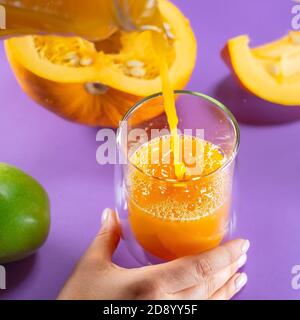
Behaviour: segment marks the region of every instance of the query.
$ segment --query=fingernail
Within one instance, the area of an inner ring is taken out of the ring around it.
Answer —
[[[245,265],[245,264],[247,260],[247,255],[245,254],[241,256],[238,261],[238,268],[240,268]]]
[[[250,242],[249,240],[245,240],[242,246],[242,250],[241,248],[243,254],[247,253],[250,247]]]
[[[109,219],[112,213],[112,210],[108,208],[107,208],[103,211],[102,216],[101,220],[102,224],[102,225],[106,223]]]
[[[248,280],[247,275],[245,273],[241,273],[243,274],[240,274],[238,278],[235,281],[236,291],[240,291],[246,284]]]

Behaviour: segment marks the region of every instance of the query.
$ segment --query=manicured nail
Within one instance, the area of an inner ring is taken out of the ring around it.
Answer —
[[[236,291],[240,291],[246,284],[248,280],[247,275],[245,273],[241,273],[243,274],[240,274],[238,278],[235,281]]]
[[[238,268],[240,268],[244,266],[247,260],[247,255],[245,254],[241,256],[238,261]]]
[[[110,216],[111,216],[112,212],[112,210],[108,208],[107,208],[103,211],[102,215],[102,219],[101,217],[102,224],[104,224],[108,221]]]
[[[245,240],[242,246],[242,250],[241,248],[243,254],[247,253],[250,247],[250,242],[249,240]]]

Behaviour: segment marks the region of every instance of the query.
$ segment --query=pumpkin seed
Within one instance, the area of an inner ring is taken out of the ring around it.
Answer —
[[[77,57],[79,56],[75,57],[69,61],[70,65],[73,66],[77,66],[79,63],[79,57]]]
[[[130,71],[130,73],[133,77],[140,78],[144,77],[146,74],[146,70],[144,68],[140,68],[136,67],[134,69],[133,67]]]
[[[107,92],[108,91],[108,87],[105,85],[99,82],[87,82],[89,83],[85,83],[85,88],[87,92],[93,95],[101,95]]]
[[[169,30],[166,30],[166,34],[169,39],[174,40],[175,38],[174,34]]]
[[[131,60],[127,62],[127,67],[130,68],[143,68],[145,64],[144,63],[144,62],[137,60]]]
[[[175,37],[172,31],[171,26],[167,23],[166,22],[163,24],[165,31],[165,32],[168,38],[172,40],[176,38]]]
[[[171,27],[168,23],[164,22],[163,24],[164,28],[166,31],[170,31],[171,29]]]
[[[80,59],[80,65],[83,66],[88,66],[92,65],[93,61],[94,60],[90,57],[84,57]]]

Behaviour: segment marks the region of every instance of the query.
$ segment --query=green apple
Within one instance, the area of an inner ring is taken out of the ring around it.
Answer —
[[[35,252],[47,239],[50,227],[50,210],[49,199],[46,192],[38,182],[28,175],[15,167],[0,162],[0,264],[16,261],[24,258]]]

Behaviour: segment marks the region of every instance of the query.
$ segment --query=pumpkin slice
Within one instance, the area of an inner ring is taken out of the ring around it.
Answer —
[[[29,36],[10,39],[5,42],[6,52],[14,72],[22,88],[36,101],[50,110],[67,119],[92,126],[104,126],[117,127],[124,114],[131,106],[143,97],[161,91],[161,81],[159,75],[159,68],[152,45],[152,37],[149,31],[129,33],[119,31],[103,42],[93,43],[80,38],[67,38],[55,36]],[[196,39],[188,21],[180,11],[171,2],[164,0],[160,0],[159,5],[165,24],[166,32],[169,38],[169,49],[167,53],[170,71],[170,78],[174,89],[183,89],[189,80],[195,65],[197,48]],[[157,115],[162,110],[153,108],[148,114],[144,114],[140,121],[146,120]]]
[[[229,40],[222,53],[224,59],[230,66],[240,82],[245,88],[257,96],[270,102],[285,105],[296,106],[300,105],[300,32],[293,31],[286,36],[274,42],[252,49],[248,46],[250,41],[248,36],[244,35]]]

